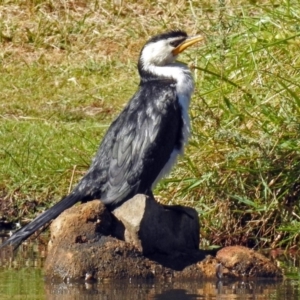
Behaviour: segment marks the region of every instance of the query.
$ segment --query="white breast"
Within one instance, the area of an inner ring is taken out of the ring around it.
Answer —
[[[155,73],[168,78],[172,78],[176,80],[176,89],[178,97],[179,103],[182,109],[182,118],[183,122],[182,135],[183,139],[181,149],[175,149],[171,154],[170,158],[157,177],[152,186],[153,188],[157,184],[159,180],[168,174],[177,160],[178,155],[181,154],[182,155],[184,151],[184,147],[188,140],[190,133],[190,120],[188,112],[189,108],[190,100],[194,89],[194,85],[192,76],[190,71],[186,65],[178,63],[176,63],[169,66],[159,67],[155,66]]]
[[[183,130],[182,134],[183,138],[183,144],[184,146],[187,142],[190,134],[190,120],[188,110],[189,112],[189,106],[191,97],[194,90],[194,84],[192,76],[190,71],[187,66],[182,64],[178,64],[178,68],[182,71],[175,74],[178,78],[175,78],[177,82],[176,86],[179,102],[182,108],[182,117],[184,125],[183,126]],[[183,149],[181,149],[183,155]]]

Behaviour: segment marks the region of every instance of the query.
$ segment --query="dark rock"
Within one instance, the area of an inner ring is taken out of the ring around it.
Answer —
[[[180,206],[164,206],[159,204],[152,198],[141,195],[137,195],[112,212],[116,217],[125,227],[124,233],[121,238],[127,242],[136,246],[143,254],[148,255],[154,253],[158,253],[171,254],[177,251],[182,251],[195,250],[199,249],[199,221],[197,212],[192,208]]]

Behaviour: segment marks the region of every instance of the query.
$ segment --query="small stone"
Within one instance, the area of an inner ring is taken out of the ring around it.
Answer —
[[[268,277],[266,278],[282,277],[282,273],[280,269],[269,259],[263,255],[258,252],[243,246],[229,246],[231,247],[226,247],[217,252],[216,258],[220,264],[222,264],[224,271],[228,277]]]

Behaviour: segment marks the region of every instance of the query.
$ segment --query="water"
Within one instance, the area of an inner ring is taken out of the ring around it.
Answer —
[[[254,299],[274,299],[287,300],[300,299],[300,266],[297,253],[292,256],[276,256],[276,262],[284,267],[286,277],[282,280],[233,280],[225,279],[221,281],[214,280],[190,281],[143,281],[126,279],[121,281],[103,281],[87,283],[86,282],[72,283],[66,281],[50,282],[44,280],[42,268],[46,255],[46,242],[37,244],[28,244],[22,245],[16,256],[13,260],[7,257],[2,254],[0,258],[0,299],[49,299],[53,300],[58,299],[99,299],[103,300],[116,299],[136,300],[147,299],[167,300],[222,299],[239,299],[243,300]]]
[[[286,281],[280,284],[272,282],[240,282],[216,283],[211,281],[197,282],[178,282],[168,283],[140,282],[130,283],[126,281],[114,283],[101,283],[93,285],[84,284],[78,285],[59,284],[47,289],[47,299],[100,299],[130,299],[134,300],[141,299],[181,300],[204,299],[241,299],[245,300],[250,299],[299,299],[299,285],[295,291],[292,281]]]
[[[49,299],[53,300],[60,299],[133,299],[131,300],[140,299],[184,300],[201,299],[239,299],[243,300],[252,299],[270,299],[291,300],[300,298],[299,285],[299,280],[292,279],[288,279],[278,282],[265,280],[249,281],[225,281],[221,282],[207,281],[165,282],[137,281],[131,282],[128,280],[114,282],[84,283],[50,282],[44,282],[41,269],[30,267],[19,270],[1,270],[0,279],[0,299]]]

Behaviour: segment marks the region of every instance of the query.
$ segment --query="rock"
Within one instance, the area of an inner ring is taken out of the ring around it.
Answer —
[[[123,236],[120,237],[127,242],[136,246],[145,256],[154,253],[158,253],[171,254],[177,251],[183,251],[199,249],[199,220],[197,212],[192,208],[180,206],[164,206],[159,204],[152,198],[142,195],[137,195],[126,202],[112,212],[115,216],[125,227]]]
[[[263,255],[251,249],[241,246],[229,246],[231,247],[226,247],[217,252],[216,258],[222,266],[222,270],[223,276],[234,277],[264,277],[273,278],[277,276],[282,276],[282,272],[278,273],[278,267],[274,264],[267,258]]]
[[[98,239],[103,235],[110,235],[113,219],[111,214],[100,200],[96,200],[82,205],[74,206],[65,211],[57,218],[53,221],[50,227],[51,235],[48,245],[48,251],[50,251],[54,245],[57,248],[61,246],[66,247],[64,246],[80,243],[78,244],[94,241]]]
[[[194,210],[183,207],[169,207],[158,204],[155,200],[139,195],[126,202],[112,213],[98,200],[72,207],[61,214],[51,225],[51,234],[44,272],[48,279],[84,280],[88,278],[94,280],[132,278],[171,278],[184,279],[215,278],[218,273],[225,277],[241,276],[245,273],[251,275],[274,277],[280,277],[282,273],[271,261],[252,250],[242,247],[240,251],[230,247],[225,248],[219,251],[216,258],[214,253],[198,250],[199,232],[198,218]]]

